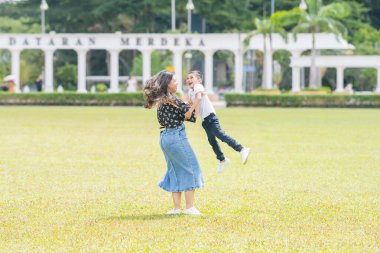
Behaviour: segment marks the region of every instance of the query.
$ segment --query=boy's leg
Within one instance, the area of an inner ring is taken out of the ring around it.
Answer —
[[[220,147],[214,135],[211,133],[210,128],[207,122],[205,121],[203,121],[202,124],[203,128],[204,128],[207,135],[208,139],[209,142],[212,147],[213,150],[216,155],[217,159],[220,161],[224,161],[225,159],[223,152],[222,152]]]
[[[209,129],[210,133],[217,137],[219,139],[227,144],[236,151],[240,152],[243,148],[243,146],[236,141],[236,140],[229,136],[222,130],[220,126],[219,121],[216,115],[213,115],[212,120],[210,120],[209,125]]]

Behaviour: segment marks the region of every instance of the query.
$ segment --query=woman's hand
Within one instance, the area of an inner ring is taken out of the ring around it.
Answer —
[[[185,116],[185,120],[186,118],[187,120],[191,118],[192,114],[192,113],[190,110],[186,112],[184,116]]]

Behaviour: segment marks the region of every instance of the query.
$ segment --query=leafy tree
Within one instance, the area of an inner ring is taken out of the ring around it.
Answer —
[[[308,7],[306,11],[300,12],[299,21],[297,25],[293,28],[293,32],[296,38],[296,34],[302,32],[310,32],[312,35],[312,46],[310,74],[310,81],[309,88],[317,88],[317,70],[315,60],[316,55],[315,42],[315,34],[321,32],[332,32],[338,34],[347,34],[347,30],[345,26],[339,20],[349,15],[349,9],[347,5],[341,2],[333,3],[323,6],[322,0],[306,0]]]
[[[263,35],[263,41],[264,59],[267,59],[267,54],[273,54],[273,44],[272,33],[277,33],[281,35],[287,41],[287,34],[286,30],[282,26],[280,20],[279,21],[280,16],[273,15],[271,18],[261,20],[257,18],[253,19],[256,27],[256,30],[251,31],[247,36],[245,40],[245,45],[247,45],[249,41],[253,36],[258,35]],[[272,68],[267,60],[264,60],[263,76],[262,81],[262,87],[266,87],[267,79],[267,68]],[[269,51],[268,49],[267,40],[269,38]]]
[[[379,15],[380,11],[380,1],[378,0],[366,0],[362,1],[357,1],[355,2],[362,3],[367,9],[368,7],[368,15],[370,22],[374,28],[379,29],[380,29],[380,19]]]
[[[40,50],[26,50],[21,53],[20,68],[20,79],[21,87],[25,85],[33,85],[38,76],[43,72],[43,67],[44,61],[43,52]]]
[[[0,50],[0,83],[2,83],[4,77],[10,74],[11,73],[11,69],[10,60],[11,56],[9,52],[9,51],[4,50]]]
[[[151,70],[151,74],[154,74],[172,65],[172,54],[168,51],[153,51],[151,55],[151,66],[152,66]],[[142,60],[143,56],[141,53],[140,55],[136,56],[133,65],[133,67],[130,74],[132,76],[141,76],[142,74],[142,69],[143,63],[142,65],[143,58]]]
[[[118,31],[129,33],[161,33],[169,31],[171,27],[170,18],[171,13],[170,0],[159,1],[153,0],[88,0],[84,1],[70,0],[48,0],[49,9],[46,13],[46,19],[47,31],[55,31],[59,33],[94,33],[98,32],[107,33]],[[316,21],[316,17],[320,17],[323,11],[326,15],[318,20],[329,18],[340,23],[349,29],[346,39],[356,47],[354,54],[380,54],[380,48],[379,44],[380,38],[380,0],[324,0],[325,6],[321,5],[322,0],[308,0],[308,8],[301,20],[301,14],[297,18],[302,23]],[[270,15],[270,7],[271,1],[255,0],[196,0],[194,13],[206,22],[206,32],[211,33],[234,32],[247,32],[257,29],[254,18],[262,20],[273,19]],[[25,0],[14,3],[0,3],[0,33],[40,33],[40,7],[41,0]],[[176,8],[177,32],[186,32],[187,20],[186,1],[176,0]],[[281,10],[289,10],[298,6],[301,0],[276,0],[276,12],[274,16],[278,16]],[[318,31],[334,32],[329,26],[327,22],[320,21]],[[102,57],[95,56],[93,65],[101,66],[105,70],[106,66]],[[336,6],[349,5],[351,9],[351,15],[347,16],[346,7],[327,10],[330,5]],[[290,31],[293,27],[290,22],[281,24],[285,30]],[[34,82],[33,75],[27,75],[31,77],[22,78],[24,83]],[[364,76],[368,71],[355,77],[355,78],[371,80]],[[6,72],[8,67],[0,67],[0,72]],[[40,62],[40,58],[33,54],[36,58],[31,62]],[[31,64],[27,64],[22,68],[35,68]],[[281,86],[290,78],[284,77]],[[309,33],[312,29],[308,29],[298,29]],[[73,64],[77,57],[73,55],[73,60],[68,61]],[[28,58],[29,50],[22,54]],[[313,4],[320,5],[320,8],[313,8]],[[9,66],[10,62],[6,61],[4,66]],[[25,71],[31,74],[34,70]],[[61,53],[58,61],[61,62]],[[294,20],[294,16],[288,20]],[[287,71],[285,75],[290,75]]]
[[[359,3],[354,1],[350,1],[346,3],[350,6],[350,18],[346,18],[339,20],[348,28],[348,34],[347,38],[350,43],[354,44],[356,48],[354,54],[379,54],[380,52],[379,44],[380,40],[380,31],[370,24],[369,8],[364,5],[364,3]]]
[[[64,66],[57,68],[56,77],[58,84],[58,85],[62,85],[65,90],[76,90],[77,88],[77,66],[72,64],[65,64]]]
[[[15,19],[7,17],[0,17],[0,33],[23,33],[38,32],[40,27],[36,24],[29,24],[29,19],[27,18]]]

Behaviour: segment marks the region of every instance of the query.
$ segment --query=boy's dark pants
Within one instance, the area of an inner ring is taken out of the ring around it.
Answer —
[[[217,116],[213,113],[212,113],[204,119],[202,123],[202,125],[206,132],[208,139],[209,142],[216,156],[219,161],[223,161],[225,158],[223,153],[216,139],[216,137],[227,144],[236,151],[240,152],[243,148],[241,144],[240,144],[235,140],[226,134],[225,133],[221,128]]]

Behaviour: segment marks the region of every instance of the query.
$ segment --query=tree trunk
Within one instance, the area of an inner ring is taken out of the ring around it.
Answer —
[[[267,71],[267,67],[268,67],[265,59],[266,59],[267,48],[266,43],[266,35],[262,36],[264,37],[264,43],[263,60],[263,68],[262,79],[262,83],[261,87],[264,88],[266,88],[266,81],[267,77],[266,75]]]
[[[317,82],[316,86],[317,88],[321,88],[322,86],[322,78],[321,69],[320,67],[316,67],[316,78]],[[316,57],[320,56],[321,54],[321,50],[316,50]]]
[[[315,34],[313,31],[312,36],[312,45],[311,62],[310,73],[309,84],[309,88],[317,89],[317,76],[316,59],[315,41]]]

